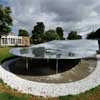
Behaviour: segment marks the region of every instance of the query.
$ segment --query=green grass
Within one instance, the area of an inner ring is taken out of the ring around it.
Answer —
[[[3,80],[1,79],[0,78],[0,83],[3,84],[4,84]]]
[[[20,97],[9,95],[11,94],[4,93],[0,93],[0,100],[28,100],[29,97],[25,96]]]
[[[84,92],[86,93],[81,93],[77,95],[74,95],[62,96],[59,97],[59,100],[100,100],[100,86],[98,86],[94,88],[89,90],[90,91]]]
[[[5,47],[7,48],[0,48],[0,63],[1,63],[6,59],[13,57],[15,57],[13,55],[9,53],[9,50],[12,48],[9,47]]]

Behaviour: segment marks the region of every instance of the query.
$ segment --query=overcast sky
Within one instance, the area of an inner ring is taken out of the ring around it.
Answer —
[[[12,11],[12,15],[14,20],[14,25],[13,29],[14,31],[19,29],[21,28],[25,28],[29,30],[32,30],[33,27],[36,23],[37,22],[41,21],[45,23],[46,29],[55,29],[55,27],[60,26],[64,28],[65,32],[66,33],[72,30],[77,30],[80,34],[84,35],[86,33],[96,29],[100,27],[100,0],[0,0],[0,3],[11,6]]]

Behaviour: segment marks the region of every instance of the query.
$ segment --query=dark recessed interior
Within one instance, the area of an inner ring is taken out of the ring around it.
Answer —
[[[14,62],[9,65],[10,71],[16,74],[23,75],[41,76],[42,74],[42,76],[55,74],[56,72],[56,68],[57,60],[53,59],[33,59],[27,58],[29,59],[20,59]],[[63,73],[61,72],[67,71],[72,68],[80,62],[80,59],[74,60],[65,60],[63,59],[61,60],[62,59],[58,60],[58,73]],[[25,67],[27,66],[26,63],[26,61],[28,65],[28,69]]]

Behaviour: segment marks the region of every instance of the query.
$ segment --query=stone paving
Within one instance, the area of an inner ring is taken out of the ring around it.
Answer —
[[[78,94],[86,91],[91,89],[92,88],[96,87],[96,86],[100,85],[100,55],[97,55],[97,65],[95,69],[90,75],[85,78],[81,80],[69,83],[53,84],[55,83],[43,83],[35,82],[23,79],[4,69],[1,65],[0,68],[0,79],[1,77],[4,81],[6,83],[13,88],[18,90],[19,91],[24,93],[28,93],[34,95],[40,96],[44,96],[47,97],[45,96],[54,97],[68,95]]]
[[[30,70],[32,71],[28,71],[28,74],[27,71],[25,68],[26,67],[25,65],[25,61],[24,61],[20,59],[15,61],[9,65],[10,69],[10,71],[14,73],[20,77],[27,80],[39,82],[46,83],[63,83],[74,82],[84,78],[91,74],[95,69],[96,67],[97,60],[95,59],[82,59],[81,62],[80,62],[76,65],[75,65],[69,69],[67,69],[66,70],[67,66],[69,68],[70,64],[69,67],[66,62],[66,67],[62,72],[58,72],[58,74],[50,73],[51,70],[51,72],[54,71],[55,73],[55,70],[51,68],[50,70],[50,67],[41,65],[41,67],[38,67],[38,64],[37,66],[33,64],[34,65],[30,67],[34,68]],[[8,65],[7,61],[4,63],[6,67]],[[65,66],[59,66],[60,68]],[[27,72],[25,73],[23,75],[23,72]],[[37,70],[32,70],[35,69]],[[47,73],[49,74],[44,74]],[[42,76],[41,74],[42,72]],[[32,74],[29,74],[30,73]]]

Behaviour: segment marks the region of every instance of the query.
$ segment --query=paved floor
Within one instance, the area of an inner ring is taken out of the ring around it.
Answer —
[[[40,82],[49,83],[63,83],[74,82],[82,79],[86,77],[94,71],[96,66],[96,60],[92,59],[83,59],[85,60],[81,60],[81,62],[77,65],[76,65],[72,68],[66,71],[66,69],[64,72],[56,74],[50,75],[41,76],[27,75],[18,74],[18,76],[24,79],[26,79],[32,81]],[[17,69],[18,73],[20,71],[20,67],[23,67],[20,65],[22,65],[20,61],[16,61],[16,63],[14,62],[15,65],[18,65],[16,66],[13,65],[12,69],[13,68],[18,66],[19,66],[18,69],[19,67],[19,71],[17,68],[15,68],[15,72]],[[45,66],[43,70],[43,66],[41,69],[41,71],[42,69],[44,73],[47,72],[48,72],[49,68],[46,67],[45,69]],[[39,68],[37,67],[36,67],[38,72],[39,72]],[[34,66],[33,67],[34,69]]]

